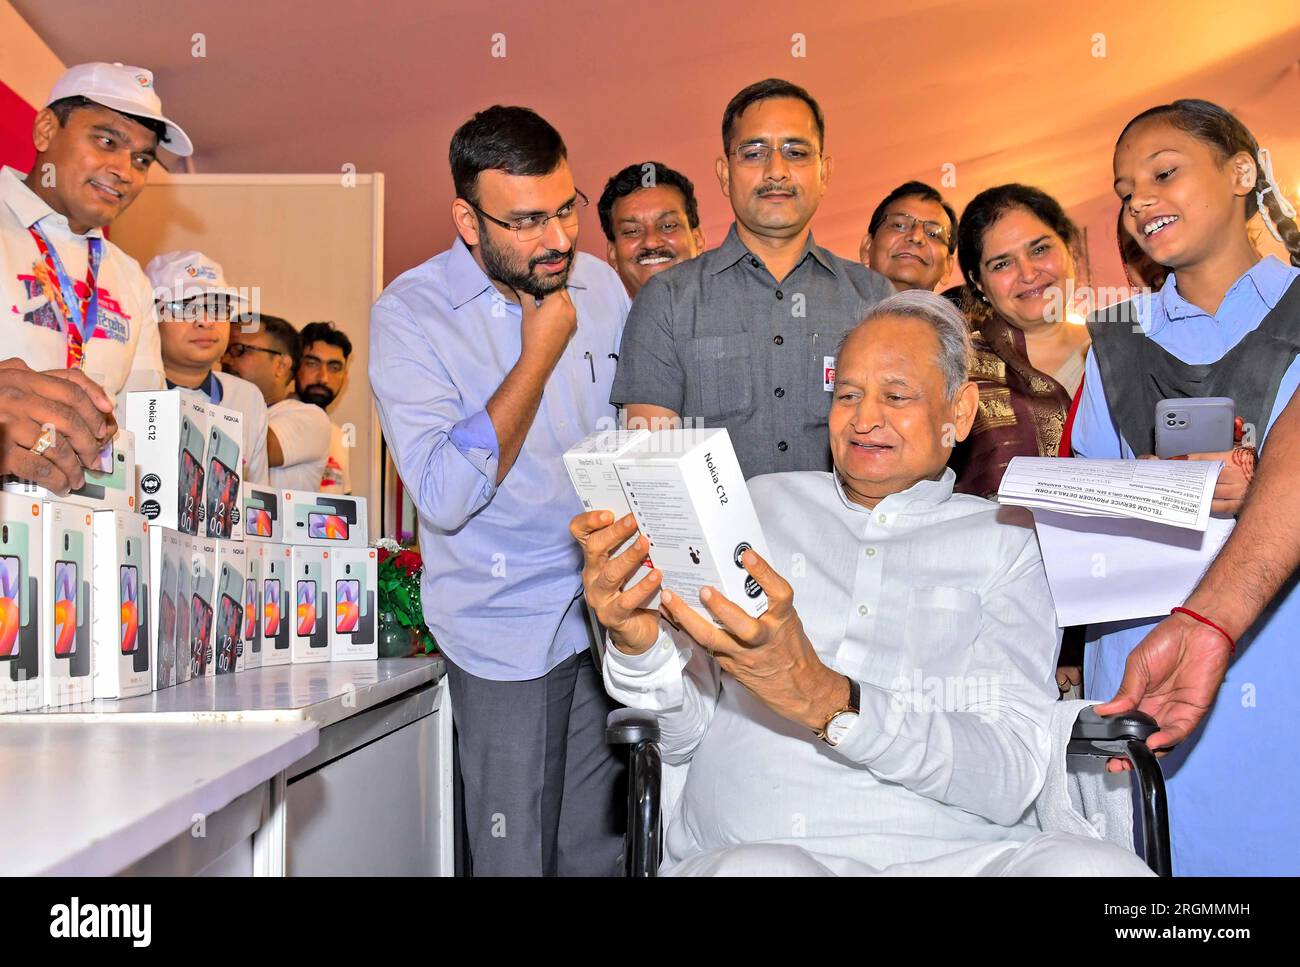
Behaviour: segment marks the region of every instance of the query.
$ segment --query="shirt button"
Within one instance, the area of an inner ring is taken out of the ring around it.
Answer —
[[[778,300],[783,300],[783,292],[780,290],[776,290],[775,295]]]
[[[783,344],[783,336],[778,334],[779,335],[774,336],[773,341],[778,346]]]
[[[867,557],[874,557],[876,553],[876,549],[873,547],[868,547],[864,550]]]
[[[878,515],[878,521],[883,524],[887,523],[888,518],[886,514],[882,513]]]
[[[783,398],[785,394],[784,388],[778,387],[774,391],[774,395],[778,398]]]
[[[788,450],[788,443],[785,441],[780,441],[777,445],[778,451],[784,452]]]
[[[858,606],[858,611],[859,615],[863,616],[867,616],[869,612],[869,608],[864,604]]]
[[[751,257],[751,265],[756,268],[760,266],[760,260],[756,257]]]

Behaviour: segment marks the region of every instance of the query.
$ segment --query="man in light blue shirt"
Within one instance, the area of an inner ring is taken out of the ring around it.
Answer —
[[[563,466],[562,454],[590,432],[614,427],[617,413],[608,401],[628,300],[616,273],[593,256],[577,253],[578,216],[587,199],[574,185],[563,140],[551,125],[529,109],[496,106],[476,114],[454,134],[450,154],[456,193],[451,212],[459,237],[450,249],[396,278],[372,308],[369,374],[388,446],[419,513],[424,616],[447,659],[465,791],[465,811],[474,873],[614,875],[622,847],[615,783],[619,769],[604,744],[604,722],[611,705],[590,655],[591,640],[581,599],[581,550],[568,533],[568,521],[582,509]]]

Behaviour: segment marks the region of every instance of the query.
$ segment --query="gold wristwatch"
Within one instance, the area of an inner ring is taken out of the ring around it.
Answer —
[[[817,737],[833,747],[839,743],[855,723],[860,712],[861,691],[859,682],[848,675],[850,690],[849,705],[831,715],[823,727],[816,732]]]

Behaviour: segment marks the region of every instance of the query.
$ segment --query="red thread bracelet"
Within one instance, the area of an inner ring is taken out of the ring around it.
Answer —
[[[1235,655],[1236,643],[1232,636],[1222,627],[1216,623],[1200,614],[1182,606],[1171,609],[1171,614],[1181,613],[1199,622],[1212,628],[1220,633],[1228,642],[1230,646],[1230,657]]]

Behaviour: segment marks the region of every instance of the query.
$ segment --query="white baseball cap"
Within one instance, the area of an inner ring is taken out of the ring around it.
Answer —
[[[163,302],[180,302],[210,293],[224,294],[239,302],[247,301],[237,289],[227,283],[221,265],[198,251],[178,251],[158,255],[149,262],[145,270],[157,300]]]
[[[163,116],[161,102],[153,84],[153,74],[147,69],[115,63],[96,62],[73,66],[65,72],[55,84],[45,106],[68,97],[80,96],[120,113],[160,121],[166,126],[161,145],[176,155],[189,156],[193,151],[192,142],[183,130],[174,122]]]

